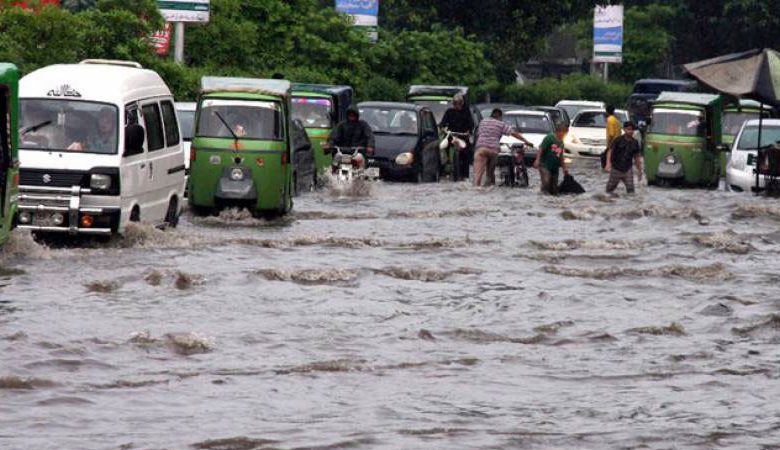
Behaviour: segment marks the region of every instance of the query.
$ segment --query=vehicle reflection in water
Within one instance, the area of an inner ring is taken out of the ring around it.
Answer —
[[[0,281],[0,448],[367,448],[511,448],[571,448],[766,447],[778,442],[776,389],[778,326],[776,255],[779,250],[780,206],[747,195],[717,191],[640,188],[637,196],[614,198],[601,194],[606,180],[594,161],[576,161],[573,171],[589,193],[580,197],[552,198],[538,195],[538,176],[532,172],[530,189],[474,189],[465,182],[415,185],[378,183],[368,196],[333,196],[328,189],[296,199],[296,210],[284,220],[267,222],[233,211],[211,218],[185,218],[176,231],[136,225],[124,238],[86,248],[45,249],[19,232],[2,251]]]

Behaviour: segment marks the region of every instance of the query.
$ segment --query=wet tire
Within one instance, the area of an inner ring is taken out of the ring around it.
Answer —
[[[179,222],[180,212],[178,204],[178,200],[176,197],[172,197],[169,203],[164,222],[166,227],[175,228]]]
[[[140,222],[140,209],[136,205],[132,210],[129,219],[130,222]]]
[[[430,145],[424,148],[423,152],[421,172],[422,172],[421,181],[425,183],[431,183],[438,182],[440,177],[440,166],[438,146]]]

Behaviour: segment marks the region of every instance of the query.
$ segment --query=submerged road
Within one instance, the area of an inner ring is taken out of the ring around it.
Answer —
[[[780,349],[780,273],[780,205],[777,201],[721,191],[640,189],[636,196],[613,198],[601,194],[606,178],[592,162],[576,162],[575,174],[590,193],[574,198],[549,198],[537,194],[538,176],[532,175],[533,189],[473,189],[467,183],[423,185],[381,183],[342,192],[327,189],[298,198],[291,217],[268,223],[234,210],[213,218],[184,217],[178,229],[165,232],[142,226],[109,243],[76,248],[46,248],[18,232],[0,258],[0,449],[393,449],[772,448],[780,443]]]

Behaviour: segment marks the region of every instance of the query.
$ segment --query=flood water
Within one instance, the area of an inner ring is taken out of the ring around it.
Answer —
[[[780,204],[774,200],[721,191],[640,189],[636,196],[612,198],[601,193],[606,179],[593,162],[576,162],[575,174],[589,192],[577,198],[549,198],[537,194],[538,176],[532,174],[533,189],[474,189],[465,183],[425,185],[380,183],[338,195],[330,188],[298,198],[291,217],[268,223],[235,211],[204,220],[185,215],[179,229],[165,232],[142,226],[109,243],[76,248],[45,248],[19,231],[2,252],[0,294],[0,449],[429,449],[775,448],[780,442],[780,265]]]

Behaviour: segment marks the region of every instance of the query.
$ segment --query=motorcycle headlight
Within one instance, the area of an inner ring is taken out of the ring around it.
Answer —
[[[414,160],[414,154],[410,152],[405,152],[400,154],[396,157],[395,162],[398,165],[406,166],[412,164]]]
[[[92,174],[90,180],[90,188],[97,190],[109,190],[111,187],[111,176],[102,174]]]

